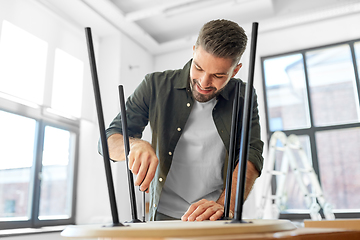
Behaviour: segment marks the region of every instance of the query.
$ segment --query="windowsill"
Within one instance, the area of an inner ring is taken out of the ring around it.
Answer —
[[[12,229],[0,230],[0,238],[3,237],[9,237],[25,235],[34,234],[49,233],[56,232],[60,232],[64,230],[66,226],[67,225],[62,225],[60,226],[55,226],[36,228],[24,228]]]

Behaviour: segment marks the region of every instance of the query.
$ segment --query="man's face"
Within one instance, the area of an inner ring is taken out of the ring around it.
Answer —
[[[199,102],[206,102],[210,100],[219,94],[223,89],[232,77],[234,77],[241,67],[242,65],[233,66],[231,59],[226,58],[222,58],[216,57],[211,54],[207,52],[200,46],[195,49],[194,45],[193,50],[193,60],[191,65],[190,74],[190,82],[193,95],[195,99]]]

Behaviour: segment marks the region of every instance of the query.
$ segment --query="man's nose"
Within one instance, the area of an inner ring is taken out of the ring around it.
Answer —
[[[204,73],[202,77],[201,78],[200,84],[203,89],[205,89],[211,86],[211,76],[208,74]]]

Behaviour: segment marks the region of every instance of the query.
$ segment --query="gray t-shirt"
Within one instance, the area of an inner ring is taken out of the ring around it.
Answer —
[[[222,192],[223,188],[223,178],[222,173],[226,150],[214,123],[212,115],[212,111],[217,102],[215,98],[207,102],[203,103],[195,101],[188,120],[181,136],[175,149],[171,167],[161,194],[158,209],[159,212],[175,218],[180,218],[186,212],[190,205],[204,198],[208,200],[216,201]]]

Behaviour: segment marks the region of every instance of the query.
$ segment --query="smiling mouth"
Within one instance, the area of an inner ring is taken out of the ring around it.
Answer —
[[[202,94],[207,94],[215,90],[216,90],[216,89],[212,87],[204,89],[201,87],[199,83],[195,80],[194,80],[196,87],[197,91]]]

